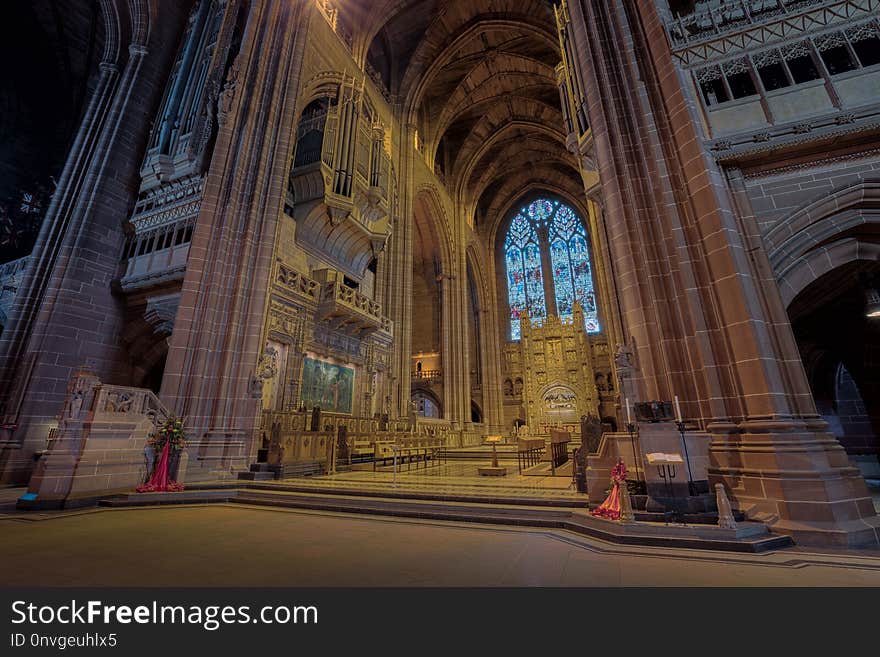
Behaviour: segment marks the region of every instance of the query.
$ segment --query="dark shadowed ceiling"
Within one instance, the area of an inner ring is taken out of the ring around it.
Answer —
[[[0,6],[0,56],[3,62],[3,74],[0,78],[0,202],[8,211],[16,208],[22,190],[51,189],[53,178],[57,179],[89,95],[102,53],[104,34],[97,3],[91,0],[32,0],[3,2]],[[20,245],[0,245],[0,260],[5,261],[29,252],[30,245],[26,239]]]

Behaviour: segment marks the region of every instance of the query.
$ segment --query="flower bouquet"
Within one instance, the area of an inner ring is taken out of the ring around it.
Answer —
[[[157,452],[161,452],[167,443],[171,450],[178,451],[186,447],[186,436],[183,430],[183,420],[174,416],[169,416],[148,439],[148,444],[154,447]]]
[[[183,485],[170,478],[168,464],[170,451],[178,452],[186,447],[186,436],[183,430],[183,420],[174,416],[169,416],[157,429],[155,433],[148,438],[148,444],[153,447],[156,452],[160,454],[158,462],[149,480],[144,484],[136,488],[137,492],[173,492],[183,490]]]

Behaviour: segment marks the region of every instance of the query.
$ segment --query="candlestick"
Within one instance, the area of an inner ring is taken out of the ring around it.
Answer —
[[[682,418],[678,395],[674,396],[674,397],[674,404],[676,415],[676,421],[680,423],[682,422]]]
[[[627,424],[632,424],[631,406],[628,398],[625,398],[626,414],[627,420]]]

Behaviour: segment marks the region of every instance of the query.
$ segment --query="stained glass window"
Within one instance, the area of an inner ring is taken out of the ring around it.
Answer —
[[[541,324],[546,316],[545,282],[542,271],[542,253],[548,253],[553,280],[546,282],[547,294],[553,294],[558,316],[564,320],[571,320],[575,301],[579,302],[583,310],[585,331],[596,334],[600,329],[586,231],[580,219],[570,207],[558,201],[538,199],[520,210],[513,218],[505,242],[505,253],[511,326],[510,335],[512,340],[520,339],[520,317],[527,308],[533,324]]]
[[[520,317],[527,308],[532,321],[542,321],[546,314],[546,308],[540,250],[537,233],[532,222],[520,213],[513,220],[507,234],[505,247],[511,327],[511,339],[516,340],[520,339]]]

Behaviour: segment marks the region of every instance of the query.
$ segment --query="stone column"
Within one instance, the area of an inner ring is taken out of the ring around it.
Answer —
[[[715,436],[711,451],[710,477],[725,484],[741,510],[803,540],[841,544],[877,542],[879,524],[863,481],[816,412],[787,320],[780,315],[779,291],[767,274],[765,254],[731,199],[719,166],[704,152],[696,111],[683,90],[654,1],[618,0],[605,3],[572,0],[569,4],[576,64],[585,80],[605,208],[604,221],[615,269],[624,335],[635,349],[638,366],[634,382],[641,399],[681,397],[684,416],[697,421]]]
[[[444,275],[441,292],[442,318],[441,343],[444,383],[444,418],[450,420],[456,430],[461,430],[470,424],[470,384],[467,322],[463,313],[467,311],[466,272],[464,268],[464,258],[455,257],[455,276]]]
[[[477,302],[479,306],[480,337],[481,341],[479,345],[481,363],[484,424],[488,433],[493,434],[503,433],[506,429],[503,425],[503,396],[501,367],[503,344],[498,337],[504,332],[499,326],[499,320],[494,256],[491,250],[478,243],[472,261],[477,289]]]
[[[389,242],[387,266],[389,284],[386,305],[390,318],[394,323],[394,342],[392,351],[391,376],[394,380],[391,388],[392,402],[390,412],[393,417],[404,418],[408,416],[411,391],[410,377],[412,344],[411,334],[413,245],[413,194],[413,158],[419,156],[413,147],[416,130],[415,125],[408,125],[397,133],[398,139],[395,151],[400,154],[398,183],[399,187],[399,218]]]
[[[32,258],[0,342],[0,399],[3,407],[0,434],[0,483],[26,484],[34,466],[33,452],[44,449],[49,429],[55,425],[71,374],[85,365],[106,383],[130,385],[131,371],[119,337],[124,321],[124,308],[110,287],[117,274],[125,237],[123,223],[137,194],[140,166],[146,148],[150,124],[158,108],[188,11],[180,3],[158,2],[162,20],[150,26],[152,12],[136,0],[129,3],[101,3],[105,25],[105,48],[96,85],[79,127],[36,242]]]
[[[227,76],[218,104],[219,129],[213,161],[206,178],[202,208],[194,232],[177,317],[169,351],[161,395],[166,404],[185,417],[191,438],[189,480],[234,476],[246,463],[249,445],[258,428],[260,401],[254,373],[264,347],[274,244],[287,186],[289,159],[295,136],[295,106],[305,34],[301,28],[302,4],[259,1],[252,2],[245,41]]]

